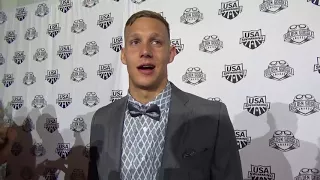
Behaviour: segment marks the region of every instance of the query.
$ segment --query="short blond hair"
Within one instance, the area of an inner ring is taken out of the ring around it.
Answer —
[[[130,16],[125,25],[125,30],[127,26],[131,26],[138,18],[146,17],[149,18],[153,18],[158,20],[162,22],[165,26],[166,27],[169,39],[170,41],[170,29],[169,24],[163,16],[159,13],[153,11],[147,10],[144,10],[137,12]]]

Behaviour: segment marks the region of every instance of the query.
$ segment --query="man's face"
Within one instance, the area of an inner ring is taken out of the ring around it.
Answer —
[[[160,21],[156,19],[143,17],[137,19],[132,25],[127,27],[125,33],[125,46],[122,50],[121,55],[121,59],[123,64],[127,65],[127,69],[129,74],[130,81],[134,86],[142,88],[150,88],[155,87],[165,79],[167,78],[167,64],[172,62],[174,58],[175,54],[175,48],[170,46],[170,41],[167,30],[164,24]]]

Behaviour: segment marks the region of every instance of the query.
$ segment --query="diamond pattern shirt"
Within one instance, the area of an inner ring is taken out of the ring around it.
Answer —
[[[158,173],[158,169],[160,168],[165,140],[164,138],[165,136],[166,127],[168,120],[168,116],[169,108],[171,97],[171,87],[169,81],[164,90],[152,101],[145,105],[156,104],[159,106],[161,112],[159,121],[154,120],[149,117],[145,115],[140,116],[133,118],[126,109],[122,139],[121,172],[121,180],[156,180]],[[134,100],[130,94],[127,95],[129,96],[128,101],[130,101],[142,105],[142,104]]]

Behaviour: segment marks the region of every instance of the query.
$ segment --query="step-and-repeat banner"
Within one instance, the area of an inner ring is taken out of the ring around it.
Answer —
[[[169,65],[169,79],[183,90],[213,101],[223,101],[227,106],[234,126],[242,161],[244,179],[295,180],[320,178],[320,112],[320,36],[320,0],[224,0],[220,1],[206,0],[199,2],[192,0],[159,1],[154,0],[60,0],[55,4],[40,3],[14,9],[4,9],[0,11],[0,76],[1,80],[0,93],[4,112],[3,123],[16,127],[18,131],[18,136],[11,150],[10,159],[1,169],[8,179],[70,179],[83,178],[87,176],[87,169],[91,118],[95,110],[126,95],[128,86],[126,67],[120,61],[120,51],[123,45],[123,33],[124,23],[132,13],[145,9],[152,10],[161,14],[171,24],[171,44],[177,47],[177,55],[174,62]]]

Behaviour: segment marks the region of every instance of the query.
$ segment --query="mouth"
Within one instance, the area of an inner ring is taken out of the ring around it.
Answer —
[[[139,72],[140,72],[145,75],[151,75],[153,73],[156,66],[150,63],[144,63],[146,64],[142,64],[137,67]]]

